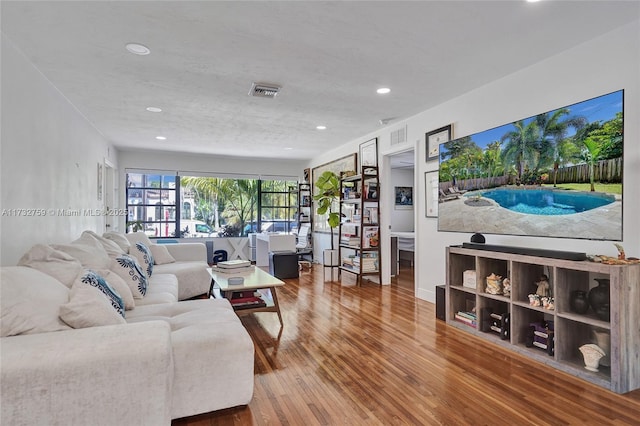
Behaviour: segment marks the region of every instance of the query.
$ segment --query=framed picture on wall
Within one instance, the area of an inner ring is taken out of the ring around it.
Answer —
[[[323,172],[330,170],[340,176],[341,172],[345,172],[350,171],[355,173],[357,162],[357,154],[354,153],[316,167],[311,170],[312,180],[312,194],[316,195],[318,191],[315,183]],[[318,215],[317,210],[313,207],[313,222],[314,232],[329,233],[331,230],[327,222],[327,215]],[[337,203],[332,207],[332,211],[339,211],[339,203]]]
[[[360,167],[367,166],[377,166],[377,137],[366,142],[362,143],[359,147]]]
[[[427,133],[426,134],[426,161],[434,160],[438,159],[439,155],[439,145],[444,142],[450,141],[452,137],[452,125],[448,125]]]
[[[400,210],[404,209],[408,210],[413,209],[413,196],[412,198],[413,187],[396,186],[394,191],[395,197],[395,208]]]

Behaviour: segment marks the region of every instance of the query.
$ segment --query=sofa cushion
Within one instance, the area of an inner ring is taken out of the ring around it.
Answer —
[[[171,338],[174,366],[173,398],[171,403],[172,417],[179,418],[249,403],[252,397],[254,385],[254,346],[251,338],[226,299],[202,299],[169,304],[137,307],[127,319],[128,323],[156,320],[167,322],[171,328]]]
[[[207,293],[210,287],[211,277],[207,271],[208,265],[203,261],[180,261],[178,262],[155,266],[155,273],[160,274],[173,274],[177,276],[179,284],[179,300],[183,300]]]
[[[178,281],[175,275],[171,274],[160,274],[156,273],[149,280],[149,285],[145,297],[141,299],[137,299],[136,307],[148,305],[172,303],[178,301]]]
[[[121,248],[124,253],[129,253],[130,247],[131,244],[124,234],[114,231],[104,232],[103,237],[114,242]]]
[[[153,244],[149,246],[154,260],[154,264],[159,265],[172,263],[176,262],[175,258],[170,254],[166,246],[159,244]]]
[[[94,271],[88,270],[77,278],[75,285],[82,283],[96,288],[102,292],[107,298],[115,310],[124,318],[125,312],[124,303],[121,296],[107,283],[105,279]]]
[[[111,261],[107,253],[104,249],[101,243],[89,234],[85,233],[81,235],[81,237],[69,244],[55,244],[51,245],[54,249],[62,251],[79,260],[83,267],[90,269],[108,269]]]
[[[128,255],[122,255],[112,260],[111,265],[109,269],[122,278],[129,287],[135,299],[139,299],[143,298],[147,291],[148,284],[147,277],[142,268],[135,257]]]
[[[18,266],[27,266],[38,270],[56,279],[69,288],[72,286],[77,277],[84,269],[80,261],[68,254],[43,244],[34,245],[27,253],[26,252],[18,262]]]
[[[85,284],[78,280],[71,289],[69,302],[60,306],[60,318],[67,324],[73,328],[85,328],[90,327],[122,324],[126,322],[123,316],[118,313],[114,308],[111,301],[105,295],[102,291],[95,287]]]
[[[130,249],[130,255],[135,256],[147,275],[147,277],[151,277],[153,273],[154,259],[151,251],[148,246],[141,242],[136,242]]]
[[[54,278],[35,269],[21,266],[0,268],[0,336],[2,337],[24,334],[40,333],[64,330],[71,328],[58,317],[59,307],[68,301],[69,295],[69,289],[63,284]]]

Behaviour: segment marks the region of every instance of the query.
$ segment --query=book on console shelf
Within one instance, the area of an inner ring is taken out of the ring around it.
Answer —
[[[459,311],[453,315],[455,320],[465,324],[473,327],[476,328],[477,324],[477,317],[475,313],[471,312],[461,311]]]

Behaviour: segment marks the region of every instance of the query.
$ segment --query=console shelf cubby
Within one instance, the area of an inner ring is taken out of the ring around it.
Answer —
[[[640,388],[640,368],[636,357],[640,350],[640,333],[637,325],[640,321],[640,264],[628,265],[608,265],[586,261],[574,261],[453,246],[446,249],[446,319],[448,324],[486,340],[529,357],[533,361],[545,364],[540,368],[555,368],[617,393],[625,393]],[[571,307],[572,292],[580,290],[586,293],[598,284],[595,279],[609,279],[610,319],[598,317],[591,308],[584,314],[574,312]],[[590,343],[599,344],[607,355],[596,372],[587,370],[579,347]],[[536,284],[543,275],[547,276],[553,303],[549,308],[531,305],[529,295],[536,292]],[[492,274],[510,279],[511,287],[509,294],[494,294],[487,292],[486,278]],[[460,318],[461,312],[468,317],[478,316],[475,321],[470,322]],[[468,279],[473,276],[471,271],[475,271],[475,281]]]

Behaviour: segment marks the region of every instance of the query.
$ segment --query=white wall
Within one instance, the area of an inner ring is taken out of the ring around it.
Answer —
[[[410,209],[396,208],[394,199],[394,205],[391,211],[390,221],[391,227],[391,231],[402,232],[414,232],[414,210]],[[407,187],[414,187],[414,170],[412,169],[390,169],[390,181],[389,190],[393,191],[393,195],[395,198],[395,187],[400,186]],[[416,190],[413,188],[414,209],[415,208]]]
[[[97,165],[107,159],[116,166],[115,150],[109,143],[23,55],[5,36],[1,36],[1,84],[2,88],[1,171],[0,191],[2,215],[0,219],[1,244],[0,265],[13,265],[35,243],[69,242],[78,237],[85,228],[102,232],[105,217],[96,215],[66,216],[57,213],[58,209],[98,209],[104,206],[97,198]],[[40,209],[46,216],[15,217],[10,209]]]
[[[640,175],[640,68],[640,22],[636,21],[501,79],[405,120],[362,136],[310,162],[308,168],[359,150],[358,144],[378,136],[382,178],[389,177],[388,163],[382,156],[406,150],[408,144],[413,144],[416,150],[416,179],[414,187],[414,203],[417,209],[416,236],[416,297],[431,301],[435,301],[435,286],[445,282],[445,247],[469,241],[470,234],[437,232],[437,219],[424,217],[424,173],[434,169],[437,165],[425,162],[425,132],[453,123],[454,137],[465,136],[533,115],[621,89],[625,89],[625,124],[624,135],[625,145],[623,218],[624,222],[623,241],[627,254],[631,256],[640,256]],[[487,235],[487,243],[615,255],[617,251],[611,242],[581,240]],[[382,181],[381,188],[383,203],[381,217],[383,242],[388,236],[391,199],[388,194],[393,190]],[[399,146],[390,146],[390,132],[404,125],[408,126],[408,142]],[[322,244],[328,242],[318,237],[315,243]],[[383,267],[383,280],[389,271]]]

